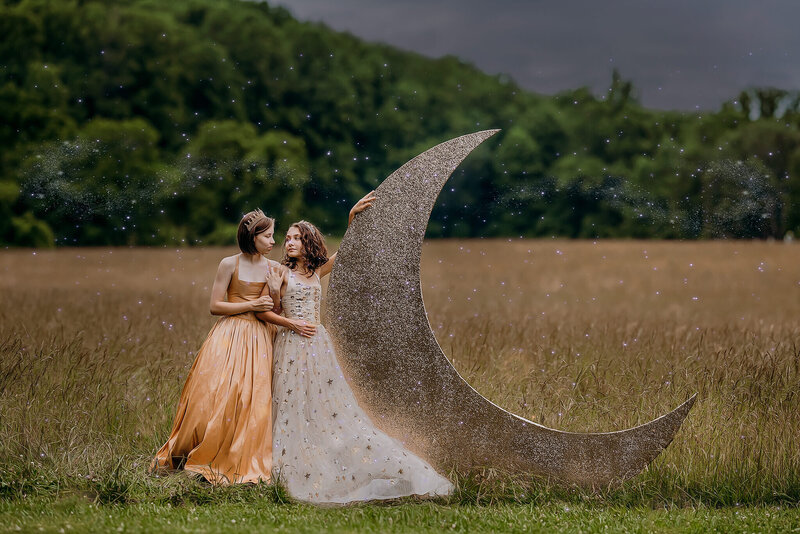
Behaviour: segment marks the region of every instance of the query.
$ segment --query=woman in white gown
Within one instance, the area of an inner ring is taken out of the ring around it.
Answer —
[[[291,496],[299,500],[320,503],[342,503],[416,495],[446,495],[452,492],[453,485],[423,460],[405,448],[401,443],[378,429],[359,406],[341,371],[330,337],[320,322],[321,287],[319,278],[330,273],[336,254],[328,258],[323,237],[313,225],[301,220],[289,228],[284,245],[284,269],[280,274],[283,317],[271,312],[261,315],[264,319],[281,326],[274,345],[273,400],[273,454],[275,475],[286,487]],[[371,192],[354,206],[349,219],[371,205],[375,197]]]

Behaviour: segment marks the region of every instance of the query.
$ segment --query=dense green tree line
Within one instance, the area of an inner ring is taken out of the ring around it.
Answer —
[[[782,237],[788,230],[800,234],[800,94],[770,88],[750,89],[712,114],[651,111],[640,106],[630,83],[613,73],[608,93],[599,98],[583,88],[549,97],[528,93],[503,76],[489,76],[453,57],[432,60],[293,19],[285,10],[242,0],[190,0],[164,3],[153,0],[78,1],[4,0],[0,14],[0,243],[18,245],[229,243],[240,214],[259,205],[285,224],[299,216],[316,222],[330,233],[342,233],[349,205],[409,158],[446,139],[485,128],[504,129],[467,159],[446,185],[428,228],[431,236],[531,236],[691,238],[714,237]]]

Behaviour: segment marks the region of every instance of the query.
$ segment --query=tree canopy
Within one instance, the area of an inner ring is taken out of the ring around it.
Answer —
[[[243,213],[258,206],[277,218],[279,227],[299,218],[310,219],[332,234],[342,233],[350,205],[408,159],[442,141],[481,129],[502,128],[502,132],[470,156],[449,181],[434,211],[428,232],[430,236],[531,236],[679,238],[778,238],[790,231],[800,235],[800,93],[773,88],[751,88],[715,112],[687,113],[647,110],[638,103],[634,86],[614,70],[607,93],[598,97],[584,87],[548,97],[525,91],[505,76],[491,76],[454,57],[430,59],[293,19],[284,9],[242,0],[191,0],[164,3],[153,0],[5,0],[0,8],[0,215],[0,244],[24,246],[210,244],[233,243],[235,225]]]

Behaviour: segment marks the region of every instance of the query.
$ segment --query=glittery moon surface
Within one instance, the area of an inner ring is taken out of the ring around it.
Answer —
[[[571,433],[551,429],[510,413],[485,399],[462,378],[442,352],[428,321],[421,290],[420,263],[423,238],[433,205],[446,180],[471,151],[499,130],[487,130],[456,138],[433,147],[400,167],[376,189],[377,199],[372,207],[355,217],[340,246],[328,289],[327,322],[337,350],[337,357],[357,397],[379,427],[399,439],[439,469],[489,467],[534,474],[567,483],[598,487],[635,476],[670,443],[694,403],[695,395],[671,412],[636,428],[606,433]]]

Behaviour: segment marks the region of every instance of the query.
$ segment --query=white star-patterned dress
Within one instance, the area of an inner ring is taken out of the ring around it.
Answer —
[[[274,347],[273,400],[273,449],[274,475],[282,481],[291,496],[299,500],[317,503],[339,503],[394,498],[411,495],[447,495],[454,489],[449,480],[439,474],[426,462],[408,450],[398,441],[379,430],[359,406],[341,371],[330,337],[320,322],[321,287],[317,276],[313,282],[304,282],[291,271],[282,301],[284,313],[288,318],[299,318],[317,325],[316,334],[310,338],[303,337],[287,329],[280,329]]]

